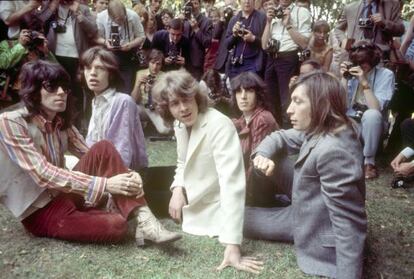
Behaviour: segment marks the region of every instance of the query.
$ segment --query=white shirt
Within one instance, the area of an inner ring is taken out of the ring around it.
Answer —
[[[0,1],[1,8],[0,9],[0,18],[4,21],[6,21],[9,16],[25,7],[28,3],[30,1],[18,0],[12,1],[8,1],[2,0],[4,1]],[[12,39],[16,39],[19,37],[20,29],[19,25],[14,25],[16,26],[9,26],[8,29],[8,37]]]
[[[298,7],[293,4],[289,7],[291,11],[290,14],[290,21],[293,27],[297,29],[299,33],[308,38],[311,36],[311,24],[312,18],[309,10],[302,7]],[[274,18],[272,20],[270,30],[271,34],[271,38],[276,39],[282,43],[280,47],[279,52],[287,52],[296,50],[300,47],[294,42],[285,26],[284,27],[282,23],[282,19]]]
[[[93,98],[92,103],[92,114],[88,131],[88,137],[95,142],[105,139],[105,132],[107,129],[108,117],[110,108],[112,104],[112,100],[116,92],[114,88],[109,88],[103,92],[99,95]]]
[[[72,17],[70,16],[68,8],[61,5],[59,5],[58,16],[58,23],[66,26],[66,32],[62,33],[56,33],[56,46],[55,55],[60,56],[66,57],[79,58],[79,56],[75,40]]]

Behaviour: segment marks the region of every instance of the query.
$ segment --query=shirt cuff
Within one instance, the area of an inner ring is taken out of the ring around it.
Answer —
[[[106,187],[107,178],[101,177],[93,177],[93,178],[88,187],[88,190],[85,197],[85,203],[89,206],[95,206],[100,200],[104,194]]]
[[[408,147],[405,148],[400,152],[404,157],[409,158],[413,156],[414,156],[414,150],[412,148]]]

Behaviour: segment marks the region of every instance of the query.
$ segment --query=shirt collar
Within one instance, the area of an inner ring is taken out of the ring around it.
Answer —
[[[115,89],[113,88],[109,88],[97,96],[94,97],[93,100],[94,105],[97,105],[97,101],[98,102],[104,101],[109,102],[111,98],[112,99],[115,94]]]
[[[33,118],[33,122],[42,132],[47,133],[52,133],[59,129],[63,126],[64,120],[58,115],[56,115],[52,122],[49,120],[41,113],[36,115]]]

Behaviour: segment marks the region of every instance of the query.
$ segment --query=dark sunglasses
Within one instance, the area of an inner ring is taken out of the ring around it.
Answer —
[[[42,86],[48,93],[52,94],[56,94],[60,86],[63,90],[66,94],[69,94],[71,91],[68,85],[63,83],[56,82],[44,81],[43,83],[42,81]]]

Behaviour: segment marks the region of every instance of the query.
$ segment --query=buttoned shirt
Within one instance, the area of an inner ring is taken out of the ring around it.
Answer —
[[[113,98],[115,94],[115,89],[109,88],[101,94],[93,98],[92,103],[92,112],[91,123],[91,127],[88,134],[88,140],[95,142],[105,139],[105,130],[107,129],[108,121],[109,110],[112,103]]]
[[[393,95],[395,88],[395,77],[393,72],[386,68],[377,66],[370,71],[368,75],[368,81],[369,85],[375,96],[378,100],[380,104],[380,109],[383,113],[387,106]],[[352,109],[352,105],[357,101],[362,104],[366,104],[365,98],[362,91],[358,91],[359,86],[359,82],[357,78],[352,78],[347,82],[348,90],[348,109],[347,114],[353,117],[356,113],[354,109]]]
[[[74,126],[64,130],[60,130],[62,123],[59,117],[56,117],[53,122],[49,121],[41,115],[29,116],[26,108],[15,111],[7,112],[0,115],[0,150],[15,164],[31,177],[35,183],[41,188],[54,189],[62,192],[79,194],[84,196],[87,205],[95,205],[100,199],[104,193],[106,182],[106,178],[102,177],[95,177],[79,172],[65,169],[64,153],[68,151],[79,158],[86,153],[88,149],[83,138]],[[26,217],[36,209],[44,206],[45,196],[40,195],[38,199],[32,203],[30,207],[18,217]],[[31,127],[35,127],[35,131],[40,131],[32,138]],[[15,204],[28,201],[14,200]],[[7,173],[1,175],[7,177]],[[67,141],[62,139],[67,137]],[[9,162],[0,162],[2,164]]]
[[[311,26],[312,18],[310,13],[308,9],[301,7],[299,7],[293,4],[289,6],[290,10],[290,21],[293,27],[295,27],[301,35],[309,38],[311,35]],[[294,42],[285,26],[282,23],[283,19],[279,19],[275,17],[271,22],[271,38],[278,40],[281,44],[280,47],[279,52],[287,52],[296,50],[300,47]]]

